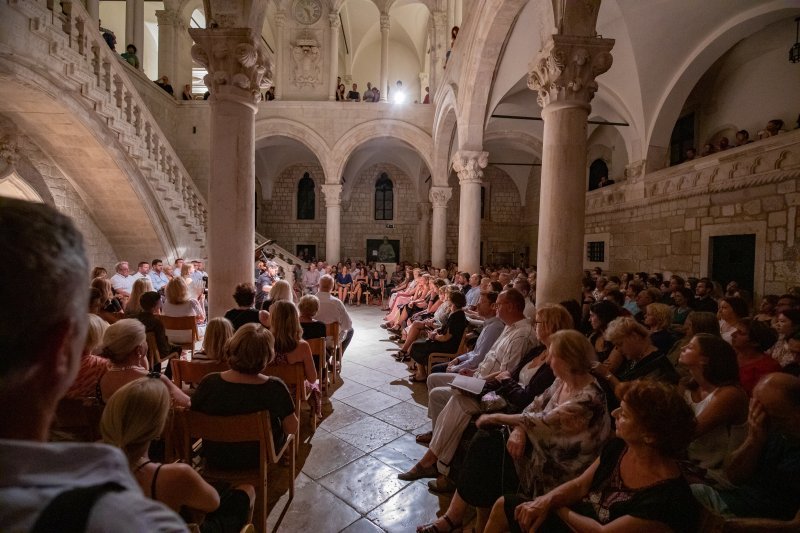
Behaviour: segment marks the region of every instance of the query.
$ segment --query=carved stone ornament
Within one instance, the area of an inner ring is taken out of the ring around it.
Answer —
[[[312,34],[305,32],[295,41],[291,51],[293,68],[293,83],[297,88],[308,87],[315,87],[322,82],[322,57],[318,42],[314,39]]]
[[[342,185],[338,184],[324,184],[320,186],[324,196],[325,202],[326,207],[333,207],[341,205],[341,199]]]
[[[0,179],[5,178],[13,172],[20,158],[18,142],[16,135],[10,134],[0,138]]]
[[[452,188],[448,187],[439,187],[435,186],[430,188],[429,195],[429,199],[433,206],[433,208],[445,208],[452,197]]]
[[[453,157],[452,162],[453,169],[458,173],[459,183],[475,183],[482,184],[483,170],[488,164],[488,152],[482,151],[462,151],[456,152]]]
[[[213,98],[231,96],[241,97],[254,103],[259,101],[262,88],[271,86],[270,60],[262,43],[252,37],[248,29],[189,29],[196,42],[191,49],[192,58],[206,68],[208,72],[204,79],[204,83],[209,89]]]
[[[528,76],[528,87],[538,93],[537,101],[542,107],[555,102],[573,102],[589,104],[598,88],[595,78],[610,69],[613,61],[610,51],[616,41],[609,39],[563,35],[553,35],[531,64]]]

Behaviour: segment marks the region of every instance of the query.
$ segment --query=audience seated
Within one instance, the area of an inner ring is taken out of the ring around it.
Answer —
[[[66,393],[64,397],[68,399],[80,399],[94,397],[96,384],[108,368],[108,361],[96,354],[102,342],[103,336],[109,324],[96,315],[89,314],[86,338],[80,360],[80,365],[76,379]]]
[[[96,383],[96,398],[99,403],[104,405],[112,395],[124,385],[137,379],[148,375],[147,364],[147,347],[144,324],[134,319],[123,319],[111,325],[106,329],[103,338],[101,355],[109,360],[108,370],[100,378]],[[168,389],[171,395],[175,405],[187,407],[191,404],[189,397],[174,385],[166,376],[156,373],[156,377],[161,380]]]
[[[166,301],[163,303],[162,312],[163,316],[178,317],[194,316],[197,324],[198,334],[201,338],[204,334],[205,328],[204,324],[206,319],[204,309],[196,299],[190,297],[189,291],[185,281],[182,277],[176,276],[167,284],[165,292]],[[166,333],[171,343],[187,343],[192,341],[191,334],[189,331],[185,331],[167,330]]]
[[[460,527],[467,504],[479,507],[479,520],[503,493],[519,490],[528,497],[539,496],[576,477],[595,459],[610,433],[610,423],[604,391],[589,372],[595,356],[590,343],[579,331],[565,330],[554,333],[550,340],[550,366],[556,377],[554,383],[519,414],[483,414],[476,423],[480,429],[471,442],[457,489],[446,512],[437,521],[417,529],[427,533],[450,530]],[[494,428],[505,425],[513,428],[506,440],[503,432]]]
[[[797,531],[800,527],[800,382],[796,377],[780,373],[773,373],[763,377],[754,389],[749,411],[747,436],[742,444],[731,456],[725,471],[729,480],[735,485],[730,488],[715,489],[705,485],[693,485],[692,489],[696,497],[705,505],[726,518],[725,531]]]
[[[718,306],[718,315],[721,335],[723,339],[730,343],[732,339],[733,334],[741,324],[741,321],[749,316],[749,312],[746,302],[741,297],[733,296],[727,296],[720,299]]]
[[[194,517],[190,512],[206,513],[200,527],[200,532],[223,532],[236,533],[250,521],[255,492],[251,485],[239,485],[218,491],[208,483],[189,465],[181,463],[161,464],[150,459],[148,452],[151,442],[162,435],[170,408],[170,393],[154,379],[144,377],[126,384],[113,395],[104,409],[100,427],[104,441],[121,449],[127,458],[130,470],[145,496],[162,503],[176,512],[182,512],[188,517]]]
[[[778,334],[778,339],[768,352],[782,367],[785,366],[794,360],[794,356],[790,353],[788,345],[788,339],[792,337],[794,333],[800,330],[800,310],[794,309],[786,309],[777,314],[777,318],[775,324],[775,329]]]
[[[173,345],[169,343],[164,326],[155,316],[160,315],[162,306],[160,295],[155,291],[144,293],[140,298],[140,304],[141,310],[135,318],[145,326],[146,333],[152,333],[155,335],[157,347],[162,358],[166,358],[172,355],[180,355],[181,351],[181,347],[177,345]]]
[[[702,333],[706,333],[720,338],[719,323],[714,313],[699,311],[692,311],[687,318],[684,324],[684,335],[674,343],[667,355],[668,360],[674,365],[678,364],[679,355],[684,346],[697,334]],[[683,370],[683,367],[678,368]]]
[[[668,305],[660,303],[655,303],[647,305],[644,321],[644,325],[649,329],[651,342],[661,353],[667,353],[676,341],[676,338],[670,329],[672,322],[672,311]]]
[[[266,327],[269,327],[269,312],[256,309],[254,305],[256,297],[255,286],[251,283],[242,283],[236,286],[233,298],[238,306],[227,311],[223,316],[231,322],[235,330],[247,323],[260,323]]]
[[[286,386],[280,379],[267,376],[261,373],[275,358],[273,335],[260,324],[248,323],[239,328],[226,346],[227,359],[231,369],[224,372],[208,374],[198,386],[193,397],[192,409],[211,415],[223,416],[252,413],[268,409],[272,420],[272,428],[276,449],[280,447],[288,435],[296,432],[298,421],[295,415],[293,401]],[[253,468],[258,466],[258,443],[217,443],[205,441],[203,445],[203,453],[210,466],[217,468],[236,470]]]
[[[81,234],[70,219],[46,204],[0,197],[0,256],[14,259],[0,262],[0,302],[0,396],[3,408],[0,412],[0,525],[7,531],[64,531],[68,530],[129,532],[154,531],[186,531],[185,524],[177,515],[162,505],[145,498],[129,471],[126,459],[120,451],[107,445],[88,443],[45,442],[58,402],[73,383],[80,365],[81,351],[85,343],[87,323],[85,291],[89,269]],[[70,508],[72,517],[64,511],[70,499],[85,509]],[[83,496],[87,491],[95,497],[89,501]]]
[[[416,364],[416,371],[410,379],[416,382],[425,382],[427,375],[427,368],[428,358],[431,353],[455,353],[459,346],[467,326],[467,320],[463,310],[466,300],[462,294],[453,292],[450,296],[451,309],[446,323],[440,328],[434,332],[430,332],[427,338],[423,340],[418,340],[413,343],[409,356]]]
[[[130,296],[124,311],[126,318],[136,318],[137,314],[141,311],[140,299],[143,294],[154,290],[151,280],[147,277],[143,277],[136,280],[133,284]]]
[[[613,349],[613,345],[610,341],[606,340],[604,335],[609,323],[615,319],[620,315],[620,310],[618,306],[609,301],[600,301],[590,305],[589,320],[592,330],[588,337],[594,349],[599,362],[604,362],[609,356]]]
[[[451,290],[445,284],[443,280],[436,280],[436,290],[438,294],[436,300],[426,309],[417,313],[411,317],[411,324],[400,333],[395,335],[390,335],[390,340],[395,340],[403,343],[400,350],[394,357],[400,362],[405,359],[413,344],[421,335],[426,336],[431,331],[439,328],[446,323],[451,310],[450,299]]]
[[[217,317],[209,321],[204,335],[202,349],[195,352],[192,360],[208,361],[217,363],[226,361],[225,347],[228,341],[233,335],[235,331],[232,323],[227,318]]]
[[[315,319],[319,309],[319,299],[313,295],[306,295],[301,297],[298,303],[299,320],[303,333],[303,339],[307,340],[326,337],[326,325],[320,321]]]
[[[101,311],[106,315],[99,315],[110,323],[124,317],[122,302],[121,297],[114,294],[110,280],[106,278],[94,278],[91,283],[91,287],[98,290],[100,294],[99,309],[94,313],[97,314]],[[113,320],[108,320],[109,317]]]
[[[711,280],[707,278],[702,278],[697,283],[695,289],[695,294],[696,298],[693,302],[693,309],[696,311],[704,311],[717,313],[718,309],[718,304],[712,296],[713,292],[713,286]]]
[[[279,279],[274,282],[269,293],[269,297],[262,305],[262,310],[268,311],[275,302],[280,301],[285,301],[294,302],[294,293],[289,282]]]
[[[113,288],[114,294],[118,295],[123,298],[127,298],[129,296],[132,289],[132,285],[135,280],[133,276],[130,275],[130,269],[128,261],[122,261],[115,264],[115,274],[110,279]]]
[[[739,366],[740,382],[749,396],[761,377],[769,373],[781,371],[780,364],[769,356],[766,352],[776,342],[778,335],[773,329],[761,322],[753,321],[748,317],[739,321],[737,327],[732,336],[732,345],[736,352]]]
[[[318,378],[315,362],[309,345],[302,337],[303,330],[299,321],[297,308],[293,303],[286,301],[278,301],[272,307],[270,330],[274,338],[275,357],[271,365],[302,363],[306,382],[311,394],[309,401],[314,413],[321,417],[321,399],[319,387],[316,383]]]
[[[739,372],[736,353],[731,346],[719,337],[705,333],[697,333],[681,352],[679,362],[689,370],[690,378],[683,396],[692,408],[697,419],[694,437],[688,449],[688,458],[704,470],[707,477],[720,484],[727,484],[723,471],[727,457],[744,441],[749,399],[739,382]]]
[[[340,339],[344,353],[352,339],[354,333],[352,321],[343,303],[332,296],[331,292],[333,288],[333,278],[328,275],[323,275],[320,280],[320,289],[317,295],[319,302],[319,309],[317,315],[317,319],[325,324],[330,324],[335,322],[339,322],[340,334]]]
[[[485,532],[490,533],[509,531],[601,531],[672,531],[695,532],[699,521],[699,507],[681,473],[678,462],[691,438],[695,422],[691,411],[672,387],[652,381],[637,381],[622,388],[622,406],[613,412],[616,419],[616,436],[603,447],[599,457],[582,473],[528,502],[528,496],[508,495],[495,502]]]

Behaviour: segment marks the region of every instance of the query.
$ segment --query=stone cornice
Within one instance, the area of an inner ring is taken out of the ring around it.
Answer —
[[[452,165],[458,176],[460,184],[471,183],[475,183],[482,184],[483,170],[488,164],[488,152],[482,151],[471,151],[461,150],[454,154],[452,160]]]
[[[207,68],[208,72],[204,79],[204,83],[209,89],[213,98],[233,99],[254,105],[261,100],[261,88],[271,86],[271,64],[264,46],[256,37],[252,30],[247,28],[193,29],[188,30],[195,42],[191,50],[192,58]]]
[[[610,51],[615,41],[611,39],[565,35],[552,35],[550,39],[532,62],[528,76],[528,87],[538,93],[537,101],[541,107],[557,102],[589,105],[598,87],[595,77],[609,70],[613,61]]]

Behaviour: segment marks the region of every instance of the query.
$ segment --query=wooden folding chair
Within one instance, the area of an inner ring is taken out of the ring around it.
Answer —
[[[193,444],[197,438],[220,443],[259,442],[259,469],[240,471],[226,471],[214,469],[201,464],[200,474],[209,481],[222,481],[234,484],[248,483],[256,487],[256,497],[253,522],[258,531],[267,532],[267,461],[277,463],[286,451],[290,452],[291,474],[290,496],[286,503],[287,509],[295,493],[295,457],[294,435],[289,434],[280,449],[275,449],[269,411],[264,411],[244,415],[214,416],[183,409],[175,409],[181,432],[182,451],[181,459],[192,465]]]
[[[335,383],[337,379],[341,374],[342,352],[342,347],[340,335],[340,326],[338,322],[334,322],[330,324],[326,324],[326,336],[332,339],[334,349],[333,360],[333,372],[329,373],[332,378],[332,383]]]
[[[309,398],[305,385],[305,372],[303,362],[288,364],[269,364],[262,372],[266,375],[280,378],[287,386],[293,399],[295,407],[295,415],[300,419],[301,404]],[[316,413],[311,409],[310,416],[313,430],[316,430]],[[295,445],[299,446],[299,423]]]
[[[164,326],[166,330],[173,331],[189,331],[191,335],[191,342],[177,342],[170,340],[175,344],[180,345],[182,349],[190,349],[192,357],[194,356],[195,346],[199,339],[199,334],[196,322],[197,318],[193,316],[181,317],[172,317],[161,315],[156,315],[156,317]]]
[[[230,368],[227,362],[207,361],[200,360],[186,361],[178,359],[172,359],[170,363],[172,368],[172,380],[175,385],[182,389],[185,384],[191,389],[195,388],[198,383],[207,375],[211,373],[227,371]]]
[[[468,351],[467,342],[467,329],[465,329],[456,352],[452,353],[448,353],[434,352],[429,355],[427,365],[427,372],[429,376],[432,372],[433,365],[440,363],[445,363],[449,362],[456,357],[465,353]]]
[[[88,397],[77,399],[63,399],[59,401],[51,428],[51,430],[60,433],[59,437],[68,440],[82,442],[94,442],[101,439],[99,426],[104,406],[99,405],[95,398]]]
[[[322,338],[308,339],[307,341],[310,347],[312,355],[318,362],[320,390],[323,395],[327,396],[328,392],[328,375],[326,341],[325,337],[321,337]]]

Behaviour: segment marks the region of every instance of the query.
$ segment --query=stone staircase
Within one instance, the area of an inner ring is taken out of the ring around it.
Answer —
[[[269,256],[273,256],[272,260],[282,268],[285,274],[285,278],[289,283],[293,284],[294,280],[293,270],[296,265],[300,265],[301,269],[305,269],[308,265],[306,263],[277,244],[273,243],[264,247],[263,251]],[[266,242],[268,238],[256,232],[256,246]]]
[[[48,58],[38,57],[37,52],[18,47],[15,42],[25,43],[9,33],[0,39],[5,48],[13,50],[17,60],[37,64],[47,64],[49,68],[59,70],[64,76],[64,83],[84,100],[84,108],[97,115],[130,160],[129,180],[140,180],[150,194],[139,200],[158,212],[162,220],[169,220],[175,246],[199,256],[204,256],[208,210],[204,199],[129,77],[121,58],[107,46],[97,27],[80,2],[68,0],[6,0],[0,16],[28,20],[27,28],[23,30],[21,23],[15,23],[14,32],[27,31],[48,43]]]

